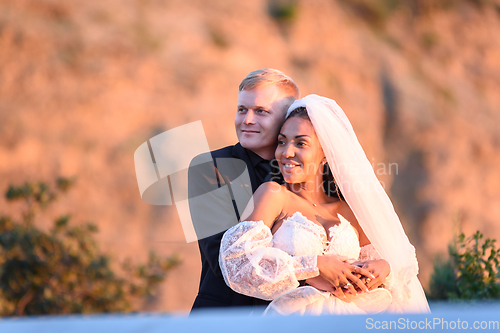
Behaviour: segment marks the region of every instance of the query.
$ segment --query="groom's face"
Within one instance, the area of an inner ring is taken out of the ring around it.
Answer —
[[[235,125],[236,131],[239,141],[244,148],[251,150],[263,158],[269,160],[273,158],[277,143],[277,139],[280,127],[284,121],[287,108],[294,101],[294,97],[274,85],[270,85],[257,88],[253,90],[244,90],[239,93],[238,102],[238,108],[235,120]]]

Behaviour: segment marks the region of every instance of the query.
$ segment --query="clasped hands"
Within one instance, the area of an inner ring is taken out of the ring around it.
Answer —
[[[361,261],[349,261],[345,257],[334,255],[317,256],[317,266],[321,275],[306,280],[306,283],[320,290],[329,291],[337,297],[347,299],[346,294],[354,295],[372,290],[382,285],[385,279],[390,274],[390,266],[385,259]]]

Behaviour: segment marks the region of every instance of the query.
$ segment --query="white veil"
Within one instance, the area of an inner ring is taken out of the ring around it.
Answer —
[[[316,95],[310,95],[294,102],[290,107],[287,116],[297,107],[306,107],[308,115],[313,125],[322,147],[335,180],[346,201],[355,215],[361,227],[380,256],[389,262],[392,276],[391,291],[393,298],[393,304],[390,310],[396,312],[429,312],[428,304],[421,285],[417,277],[418,271],[418,264],[414,248],[410,243],[403,229],[399,219],[389,198],[376,176],[371,165],[358,141],[351,124],[340,106],[333,100]]]

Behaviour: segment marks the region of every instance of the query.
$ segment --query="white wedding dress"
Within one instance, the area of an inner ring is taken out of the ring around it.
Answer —
[[[320,275],[316,266],[316,255],[334,254],[360,260],[381,259],[372,244],[360,248],[357,234],[349,222],[339,215],[341,223],[330,228],[328,238],[323,227],[307,219],[299,211],[285,219],[275,234],[261,221],[244,221],[231,228],[224,234],[221,244],[219,260],[222,272],[227,285],[237,292],[261,299],[272,300],[264,314],[357,314],[376,313],[384,311],[391,307],[392,299],[390,276],[385,280],[385,288],[378,288],[367,293],[348,296],[347,300],[341,300],[329,292],[319,290],[311,286],[300,286],[299,281]]]

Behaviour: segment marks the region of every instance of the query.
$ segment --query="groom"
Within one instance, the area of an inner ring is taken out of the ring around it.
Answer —
[[[215,307],[267,305],[269,302],[240,294],[233,291],[225,284],[218,262],[220,244],[224,231],[238,222],[239,216],[247,204],[237,206],[235,201],[236,191],[234,183],[243,175],[246,166],[250,184],[240,184],[240,187],[248,187],[248,200],[253,192],[263,183],[280,174],[276,164],[270,162],[274,157],[278,134],[289,106],[300,96],[299,88],[292,79],[280,71],[273,69],[259,69],[248,74],[242,81],[239,88],[237,112],[235,119],[235,127],[239,143],[211,152],[211,159],[209,163],[195,163],[199,156],[193,160],[189,169],[189,201],[192,220],[197,234],[202,263],[202,269],[198,294],[193,305],[193,309]],[[214,195],[213,199],[195,200],[207,194],[215,193],[227,184],[232,190],[230,200],[221,200]],[[236,171],[231,173],[218,162],[226,158],[242,163],[234,163]],[[223,230],[212,236],[208,236],[211,230]],[[221,226],[229,221],[229,225]]]

